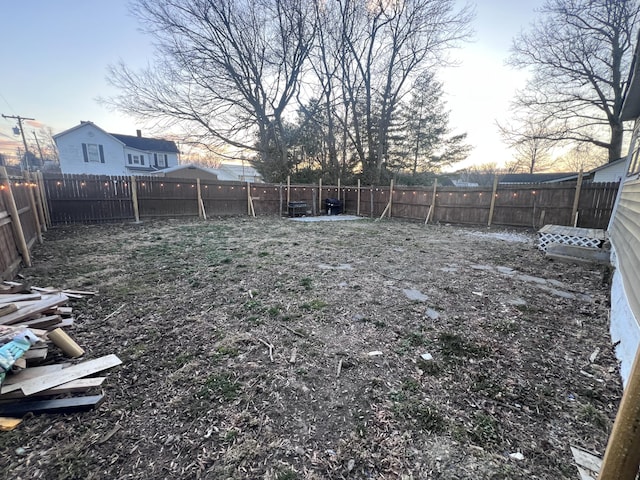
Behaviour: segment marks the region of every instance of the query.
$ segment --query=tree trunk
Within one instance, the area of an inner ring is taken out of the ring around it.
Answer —
[[[612,123],[611,128],[611,136],[610,145],[608,149],[608,161],[611,162],[615,161],[621,158],[622,154],[622,147],[624,131],[621,121],[617,123]]]

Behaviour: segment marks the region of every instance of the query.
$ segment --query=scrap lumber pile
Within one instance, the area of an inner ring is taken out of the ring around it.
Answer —
[[[31,344],[5,375],[0,385],[0,430],[11,430],[20,422],[19,418],[28,413],[66,413],[90,410],[100,404],[104,398],[104,393],[89,393],[101,386],[106,378],[90,376],[122,363],[116,355],[107,355],[96,359],[80,361],[69,361],[84,355],[84,350],[64,331],[74,325],[73,308],[67,305],[70,300],[95,295],[94,292],[31,287],[15,282],[5,282],[0,285],[0,349],[11,347],[10,343],[26,332],[33,340]]]

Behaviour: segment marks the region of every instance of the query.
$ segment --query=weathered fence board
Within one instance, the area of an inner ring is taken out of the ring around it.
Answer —
[[[21,264],[30,265],[30,249],[37,240],[41,238],[41,233],[47,226],[40,223],[34,195],[40,195],[38,184],[27,179],[18,171],[0,167],[0,280],[11,279]]]

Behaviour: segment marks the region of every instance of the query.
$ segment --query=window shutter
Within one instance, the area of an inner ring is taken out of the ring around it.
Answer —
[[[153,154],[154,158],[154,163],[157,168],[158,165],[158,154],[156,153]]]
[[[131,164],[132,164],[132,155],[130,154],[128,154],[128,163]]]
[[[82,143],[82,147],[83,155],[84,162],[88,162],[87,144],[86,143]]]
[[[140,164],[143,165],[144,165],[144,155],[141,154],[140,157]]]
[[[101,163],[105,163],[105,160],[103,146],[101,143],[99,146],[99,151],[100,161]]]

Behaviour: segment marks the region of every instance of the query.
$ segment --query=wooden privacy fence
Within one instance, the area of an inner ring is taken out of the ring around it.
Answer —
[[[212,181],[158,177],[110,177],[47,174],[43,178],[52,224],[109,222],[163,217],[237,215],[287,215],[289,202],[303,203],[307,214],[316,215],[325,213],[325,203],[328,198],[342,201],[344,213],[354,214],[376,218],[383,216],[425,221],[434,222],[514,226],[538,228],[546,224],[573,225],[588,228],[607,228],[618,189],[618,183],[582,183],[580,178],[578,182],[549,184],[500,185],[496,182],[490,187],[394,187],[393,183],[388,186],[340,186],[273,184]]]
[[[14,171],[8,172],[6,167],[0,167],[0,280],[12,279],[22,262],[25,266],[31,266],[31,259],[30,250],[36,240],[42,242],[42,232],[46,231],[50,222],[47,214],[46,199],[43,193],[41,176],[38,172],[33,173]]]

